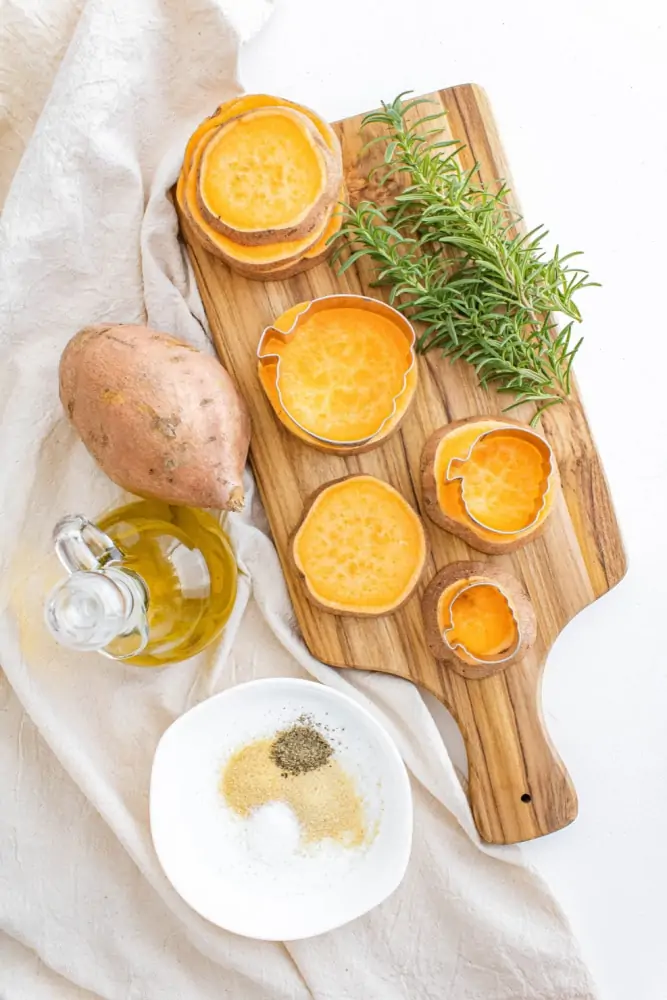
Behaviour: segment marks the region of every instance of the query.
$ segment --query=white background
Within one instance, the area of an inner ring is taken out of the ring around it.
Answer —
[[[583,302],[585,343],[576,372],[611,485],[627,548],[631,572],[618,588],[572,623],[551,652],[544,684],[546,721],[578,788],[580,817],[566,830],[525,847],[526,855],[546,876],[569,915],[606,1000],[663,1000],[667,995],[667,943],[664,911],[667,894],[667,662],[664,639],[667,617],[667,320],[663,296],[667,287],[667,110],[665,3],[564,0],[553,3],[477,0],[476,4],[428,0],[278,0],[273,19],[243,53],[241,71],[245,90],[272,92],[307,103],[333,120],[366,110],[408,88],[420,93],[466,82],[483,84],[490,98],[528,224],[546,223],[561,246],[586,251],[586,263],[604,288],[588,292]]]

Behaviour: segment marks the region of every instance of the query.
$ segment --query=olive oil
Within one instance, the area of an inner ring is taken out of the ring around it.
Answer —
[[[142,650],[134,655],[127,655],[124,636],[118,636],[105,649],[108,655],[123,658],[134,665],[156,667],[188,658],[201,651],[219,635],[231,614],[236,594],[237,572],[235,559],[227,536],[212,515],[202,510],[172,505],[156,500],[141,500],[110,512],[97,520],[97,527],[113,540],[122,555],[122,569],[136,575],[147,592],[147,641]]]

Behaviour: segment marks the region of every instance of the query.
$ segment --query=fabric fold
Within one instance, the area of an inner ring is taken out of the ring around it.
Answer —
[[[101,473],[64,417],[58,398],[57,366],[63,348],[77,328],[96,321],[146,322],[212,352],[196,284],[181,244],[170,194],[188,136],[203,117],[240,90],[237,75],[238,45],[260,27],[272,7],[269,0],[148,0],[114,5],[102,0],[50,0],[24,36],[38,46],[40,30],[58,29],[47,50],[52,81],[48,94],[37,94],[29,71],[23,93],[19,59],[13,61],[11,96],[17,115],[40,114],[7,196],[2,221],[2,281],[0,287],[0,661],[5,672],[0,684],[0,992],[3,1000],[141,997],[254,1000],[416,1000],[420,998],[592,1000],[596,994],[569,925],[542,880],[525,866],[520,851],[480,845],[463,790],[434,720],[418,690],[397,678],[334,670],[311,658],[298,634],[283,577],[249,473],[247,511],[226,521],[241,568],[238,602],[221,643],[197,658],[162,670],[143,670],[57,647],[41,625],[44,597],[61,572],[51,548],[50,533],[59,516],[75,510],[94,518],[124,497]],[[416,806],[414,850],[406,878],[397,892],[372,913],[329,935],[285,946],[241,939],[213,926],[191,911],[166,881],[152,847],[147,816],[151,758],[161,734],[187,707],[237,682],[274,674],[310,677],[344,690],[372,710],[394,737],[410,770]]]

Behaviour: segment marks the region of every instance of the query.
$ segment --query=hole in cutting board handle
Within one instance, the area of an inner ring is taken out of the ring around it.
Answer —
[[[521,795],[521,801],[525,803],[530,803],[532,800],[531,794],[525,793]]]

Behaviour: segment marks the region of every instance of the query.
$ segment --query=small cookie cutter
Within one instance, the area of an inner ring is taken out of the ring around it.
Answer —
[[[493,581],[482,578],[468,584],[455,594],[449,604],[447,612],[450,625],[443,630],[442,637],[447,646],[457,655],[461,652],[473,662],[480,665],[501,664],[510,660],[515,656],[521,645],[522,639],[521,627],[512,603],[505,591]],[[464,644],[459,642],[450,643],[448,636],[455,628],[453,610],[455,604],[464,593],[483,586],[493,587],[502,595],[506,602],[516,626],[516,640],[508,652],[503,656],[480,657],[470,652]]]
[[[313,299],[305,309],[298,313],[289,329],[285,332],[272,325],[264,329],[257,348],[257,358],[262,365],[276,364],[276,390],[281,407],[293,423],[311,437],[321,442],[339,447],[354,447],[368,443],[377,436],[396,413],[399,400],[406,388],[408,377],[416,362],[415,347],[416,337],[414,329],[410,323],[399,311],[379,300],[359,295],[334,294]],[[298,421],[284,403],[280,386],[280,354],[270,352],[264,354],[266,341],[273,336],[287,344],[293,339],[301,322],[308,316],[334,308],[357,308],[361,305],[369,311],[388,318],[398,326],[406,336],[409,347],[410,364],[405,370],[400,391],[394,396],[391,411],[373,432],[363,438],[351,441],[342,441],[319,435]]]
[[[542,436],[528,428],[516,426],[504,426],[492,428],[479,434],[471,444],[464,458],[457,457],[450,459],[445,476],[445,482],[461,481],[461,498],[466,514],[473,522],[486,531],[501,535],[516,535],[533,527],[538,521],[545,507],[551,489],[555,465],[553,453],[551,446]],[[484,439],[491,436],[517,437],[529,440],[541,450],[547,462],[548,471],[544,479],[545,485],[542,494],[542,501],[533,519],[519,528],[507,531],[490,526],[477,518],[470,510],[465,493],[465,475],[462,470],[457,474],[453,474],[452,469],[455,463],[460,467],[469,461],[477,445]]]

